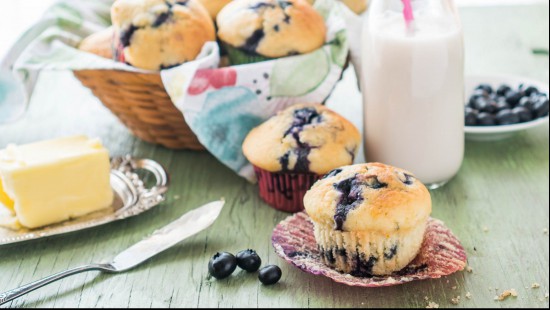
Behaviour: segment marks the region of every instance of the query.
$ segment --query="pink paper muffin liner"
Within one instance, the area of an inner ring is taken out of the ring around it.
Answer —
[[[442,221],[433,218],[429,219],[425,236],[420,252],[414,260],[404,269],[389,276],[355,277],[348,274],[343,274],[325,265],[322,261],[314,235],[313,224],[306,213],[302,212],[289,217],[280,223],[274,230],[272,236],[272,244],[277,254],[291,264],[308,273],[325,276],[336,282],[350,286],[367,287],[380,287],[398,285],[417,280],[434,279],[449,275],[462,270],[466,267],[467,257],[464,249],[459,241],[445,225]]]
[[[281,173],[273,173],[254,166],[254,168],[258,181],[260,197],[268,204],[275,209],[286,212],[294,213],[299,212],[304,210],[303,198],[308,190],[312,187],[314,183],[322,177],[315,174]]]

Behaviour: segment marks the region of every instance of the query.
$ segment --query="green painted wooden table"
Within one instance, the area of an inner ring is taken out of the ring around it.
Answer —
[[[119,275],[88,273],[68,278],[34,292],[7,305],[15,307],[426,307],[427,299],[443,306],[453,306],[451,298],[461,296],[459,307],[549,307],[549,237],[545,231],[549,225],[549,129],[547,125],[500,142],[490,143],[467,142],[465,161],[459,175],[445,187],[433,192],[434,216],[445,221],[461,240],[467,251],[472,272],[461,272],[444,279],[417,282],[395,287],[375,289],[350,288],[321,277],[306,274],[288,265],[275,255],[270,243],[271,230],[288,215],[271,209],[258,198],[256,187],[237,176],[207,153],[168,150],[137,140],[84,88],[68,72],[42,74],[29,111],[20,122],[0,126],[0,149],[12,142],[23,143],[73,134],[99,136],[114,155],[128,154],[156,159],[171,171],[172,182],[167,201],[157,208],[131,219],[80,232],[0,248],[0,291],[4,291],[68,268],[93,262],[107,260],[153,231],[206,202],[225,196],[227,203],[219,219],[212,227],[129,272]],[[500,73],[517,74],[548,82],[548,56],[533,56],[530,49],[537,47],[548,48],[548,5],[493,8],[469,8],[460,10],[465,28],[468,73]],[[272,287],[262,286],[254,275],[237,272],[229,279],[218,281],[207,278],[207,261],[217,251],[237,251],[246,248],[255,248],[266,262],[281,265],[283,272],[282,282]],[[361,102],[352,71],[348,71],[328,104],[356,123],[361,124]],[[495,294],[514,287],[520,296],[500,302],[494,300]],[[531,289],[532,283],[539,283],[541,288]]]

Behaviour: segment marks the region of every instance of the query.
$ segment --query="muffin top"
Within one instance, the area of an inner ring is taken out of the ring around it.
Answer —
[[[368,4],[368,0],[339,0],[342,2],[351,10],[357,14],[360,14],[364,12],[367,8]],[[310,4],[314,4],[315,0],[307,0]]]
[[[95,54],[104,58],[113,59],[113,46],[112,46],[114,35],[114,30],[112,26],[101,31],[92,34],[81,41],[78,47],[80,50]]]
[[[322,16],[305,0],[238,0],[229,4],[217,15],[218,37],[224,42],[249,54],[257,54],[271,58],[275,58],[311,52],[323,46],[326,35],[326,27]]]
[[[217,15],[221,10],[221,9],[233,0],[199,0],[207,10],[212,18],[214,21]]]
[[[332,226],[335,230],[344,231],[372,231],[389,233],[404,229],[408,229],[424,223],[428,218],[431,212],[431,198],[427,188],[410,173],[404,170],[378,163],[369,163],[343,167],[332,171],[314,185],[306,194],[304,198],[304,203],[306,211],[313,221],[322,225]]]
[[[357,14],[360,14],[366,10],[368,5],[368,0],[341,0],[344,4],[350,8],[351,10]]]
[[[337,167],[353,163],[360,141],[360,134],[356,127],[341,116],[329,109],[319,104],[298,104],[286,109],[251,131],[243,143],[243,151],[248,160],[254,165],[262,169],[272,172],[312,173],[322,175]]]
[[[196,0],[116,0],[111,9],[111,16],[114,27],[118,33],[124,61],[136,67],[151,70],[157,70],[178,65],[185,62],[195,60],[205,43],[209,41],[215,41],[215,31],[213,22],[205,8]]]

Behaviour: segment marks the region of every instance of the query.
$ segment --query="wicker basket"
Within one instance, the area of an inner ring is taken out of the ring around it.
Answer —
[[[205,150],[200,143],[185,121],[182,114],[173,104],[163,86],[160,74],[152,74],[128,72],[116,70],[81,70],[74,71],[74,75],[81,81],[83,85],[91,89],[95,96],[129,128],[134,135],[145,141],[161,145],[171,149]]]

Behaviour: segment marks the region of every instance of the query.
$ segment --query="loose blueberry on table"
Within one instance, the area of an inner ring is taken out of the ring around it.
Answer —
[[[237,266],[237,259],[233,254],[225,252],[220,253],[216,253],[210,260],[208,265],[208,269],[210,274],[217,279],[222,279],[226,278],[232,274],[235,270]]]
[[[272,285],[277,283],[280,279],[282,275],[282,271],[281,270],[278,266],[273,265],[269,265],[264,267],[259,271],[258,279],[265,285]]]
[[[248,250],[244,250],[237,253],[236,257],[237,261],[237,265],[242,269],[248,272],[254,272],[258,270],[261,265],[261,259],[257,253],[253,250],[249,249]]]
[[[509,125],[527,122],[548,116],[549,112],[549,102],[547,94],[541,93],[536,87],[532,86],[526,87],[522,84],[516,89],[504,84],[500,86],[495,91],[489,84],[482,84],[477,86],[470,98],[465,108],[465,122],[466,126],[484,126]]]

